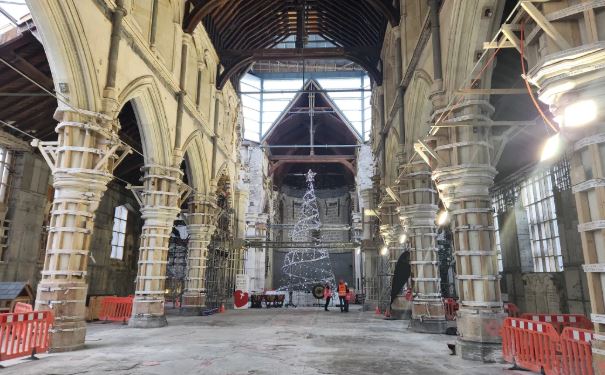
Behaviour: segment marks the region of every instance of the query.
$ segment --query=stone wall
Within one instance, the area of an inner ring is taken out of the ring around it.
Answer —
[[[502,290],[508,301],[516,304],[522,312],[559,313],[576,313],[586,315],[590,314],[590,305],[586,277],[581,268],[583,258],[580,239],[577,229],[577,218],[575,204],[571,190],[565,190],[554,194],[563,260],[563,272],[533,272],[533,262],[529,238],[529,228],[525,211],[519,202],[505,212],[498,215],[503,263],[502,282]]]
[[[0,281],[26,281],[35,286],[39,280],[41,266],[44,259],[44,251],[42,247],[44,241],[43,228],[45,216],[49,209],[48,202],[48,196],[52,197],[52,187],[50,183],[50,170],[45,162],[41,157],[29,152],[16,153],[15,162],[13,167],[11,188],[8,198],[8,217],[11,223],[8,235],[8,247],[0,266]]]
[[[94,232],[91,247],[91,258],[88,265],[89,288],[88,295],[107,294],[127,295],[134,293],[134,284],[137,272],[139,240],[143,223],[139,211],[139,207],[132,193],[122,186],[111,182],[105,193],[96,214]],[[114,208],[121,205],[126,205],[128,209],[128,217],[123,260],[110,259]]]
[[[40,273],[44,259],[46,235],[45,220],[48,214],[53,191],[50,179],[50,170],[42,157],[30,152],[22,152],[16,154],[12,175],[12,186],[8,200],[9,204],[8,216],[11,221],[8,237],[8,247],[4,258],[0,265],[0,281],[23,281],[31,283],[35,292],[40,277]],[[88,261],[89,295],[100,294],[110,294],[127,295],[133,292],[137,265],[139,240],[142,224],[138,206],[131,192],[116,183],[111,183],[102,200],[96,215],[95,225],[91,248],[91,256]],[[129,211],[123,261],[110,259],[114,208],[123,204],[129,205]]]

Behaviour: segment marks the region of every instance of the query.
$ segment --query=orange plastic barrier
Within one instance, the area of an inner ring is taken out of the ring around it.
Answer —
[[[505,319],[501,330],[503,359],[506,361],[528,370],[536,372],[543,370],[545,375],[556,375],[558,370],[557,361],[557,351],[559,343],[559,336],[553,326],[549,323],[536,322],[531,320],[510,317]]]
[[[120,321],[125,323],[129,320],[132,313],[133,297],[104,297],[99,315],[99,320],[110,321]]]
[[[458,303],[455,299],[451,298],[445,298],[444,301],[444,306],[445,310],[446,320],[455,320],[456,318],[456,312],[457,312],[459,308],[459,304]]]
[[[14,307],[13,312],[14,313],[24,313],[31,312],[34,310],[33,309],[32,305],[25,303],[17,302]]]
[[[27,313],[14,313],[0,314],[0,361],[26,356],[32,356],[36,354],[48,351],[49,341],[49,330],[52,325],[53,320],[51,311],[34,311]]]
[[[508,315],[510,317],[519,317],[520,313],[520,311],[518,307],[515,304],[511,303],[505,303],[504,306],[504,310]]]
[[[560,333],[564,327],[571,327],[583,329],[592,330],[593,326],[589,319],[583,315],[579,314],[533,314],[528,313],[520,315],[522,319],[527,319],[539,322],[551,323],[556,330]]]
[[[560,338],[561,358],[559,375],[593,375],[591,341],[593,336],[593,332],[588,330],[570,327],[565,327]]]

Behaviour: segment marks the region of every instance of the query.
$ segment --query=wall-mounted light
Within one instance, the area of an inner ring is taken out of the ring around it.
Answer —
[[[380,253],[382,256],[386,256],[388,254],[389,250],[387,246],[386,245],[381,248]]]
[[[449,214],[447,210],[441,210],[437,216],[437,225],[442,226],[447,224],[449,220]]]
[[[563,112],[563,116],[562,127],[575,127],[582,126],[595,120],[597,116],[598,110],[597,105],[594,100],[582,100],[575,103],[571,104],[566,107]]]
[[[404,244],[407,240],[407,234],[404,233],[400,235],[399,240],[400,244]]]
[[[543,147],[540,160],[545,161],[550,159],[554,157],[560,153],[562,149],[562,142],[561,138],[560,133],[556,133],[556,134],[548,138]]]

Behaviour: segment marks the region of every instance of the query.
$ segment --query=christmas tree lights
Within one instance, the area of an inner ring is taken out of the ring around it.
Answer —
[[[282,268],[285,286],[280,290],[297,291],[310,291],[313,285],[320,284],[329,284],[335,287],[335,278],[332,270],[328,251],[321,246],[320,231],[321,225],[318,206],[314,188],[314,178],[316,174],[310,170],[306,173],[307,189],[304,195],[299,218],[291,234],[291,242],[314,243],[308,247],[294,248],[286,254]]]

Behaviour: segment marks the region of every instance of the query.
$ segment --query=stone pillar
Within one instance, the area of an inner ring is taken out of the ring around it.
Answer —
[[[216,201],[216,197],[213,195],[194,194],[188,201],[189,210],[187,216],[187,226],[189,234],[188,251],[187,276],[181,311],[186,314],[190,314],[197,315],[206,305],[206,299],[207,293],[205,284],[208,253],[208,247],[212,235],[216,229],[215,224],[217,210]]]
[[[153,328],[165,326],[167,323],[164,311],[166,267],[169,247],[169,241],[175,219],[180,212],[183,191],[187,186],[182,183],[183,172],[178,168],[155,165],[147,165],[143,167],[144,173],[143,181],[144,185],[140,187],[131,187],[140,204],[144,224],[142,229],[134,303],[129,326],[137,328]]]
[[[443,303],[441,298],[438,253],[436,243],[436,232],[437,192],[431,179],[431,170],[425,162],[420,160],[411,162],[403,167],[401,176],[402,180],[399,192],[401,204],[398,210],[404,234],[411,253],[410,260],[413,290],[412,320],[410,326],[411,330],[418,332],[435,333],[444,333],[447,325]]]
[[[571,183],[576,202],[580,234],[584,259],[583,269],[586,273],[591,304],[591,319],[594,324],[595,332],[592,344],[593,366],[596,374],[605,374],[605,139],[605,101],[604,78],[605,48],[600,44],[586,45],[547,56],[529,72],[529,76],[540,88],[540,99],[550,105],[551,112],[560,119],[561,136],[566,142],[566,147],[571,156],[570,164]],[[574,127],[569,121],[577,121],[581,114],[565,117],[565,109],[569,106],[583,102],[587,106],[596,110],[595,118],[587,123]]]
[[[501,340],[499,332],[503,319],[507,316],[503,312],[500,289],[492,211],[489,190],[493,183],[497,171],[492,167],[490,135],[489,127],[456,126],[457,121],[461,121],[465,124],[476,122],[483,122],[491,116],[493,108],[486,99],[464,100],[454,108],[441,109],[434,112],[433,118],[436,119],[443,115],[442,121],[447,122],[451,127],[440,128],[430,143],[437,155],[432,175],[442,200],[450,215],[454,242],[460,309],[457,316],[458,335],[457,352],[462,358],[487,362],[498,361],[501,354]]]
[[[58,111],[55,116],[60,121],[56,128],[58,135],[58,142],[32,142],[33,146],[38,147],[51,169],[53,176],[54,196],[45,259],[35,305],[36,310],[52,310],[55,322],[50,334],[51,351],[58,352],[78,349],[83,347],[86,333],[85,312],[85,302],[87,294],[87,269],[90,243],[94,226],[95,214],[108,183],[112,180],[112,171],[130,150],[121,146],[117,133],[119,129],[118,121],[112,121],[104,115],[87,112]],[[120,157],[117,152],[123,152]]]

